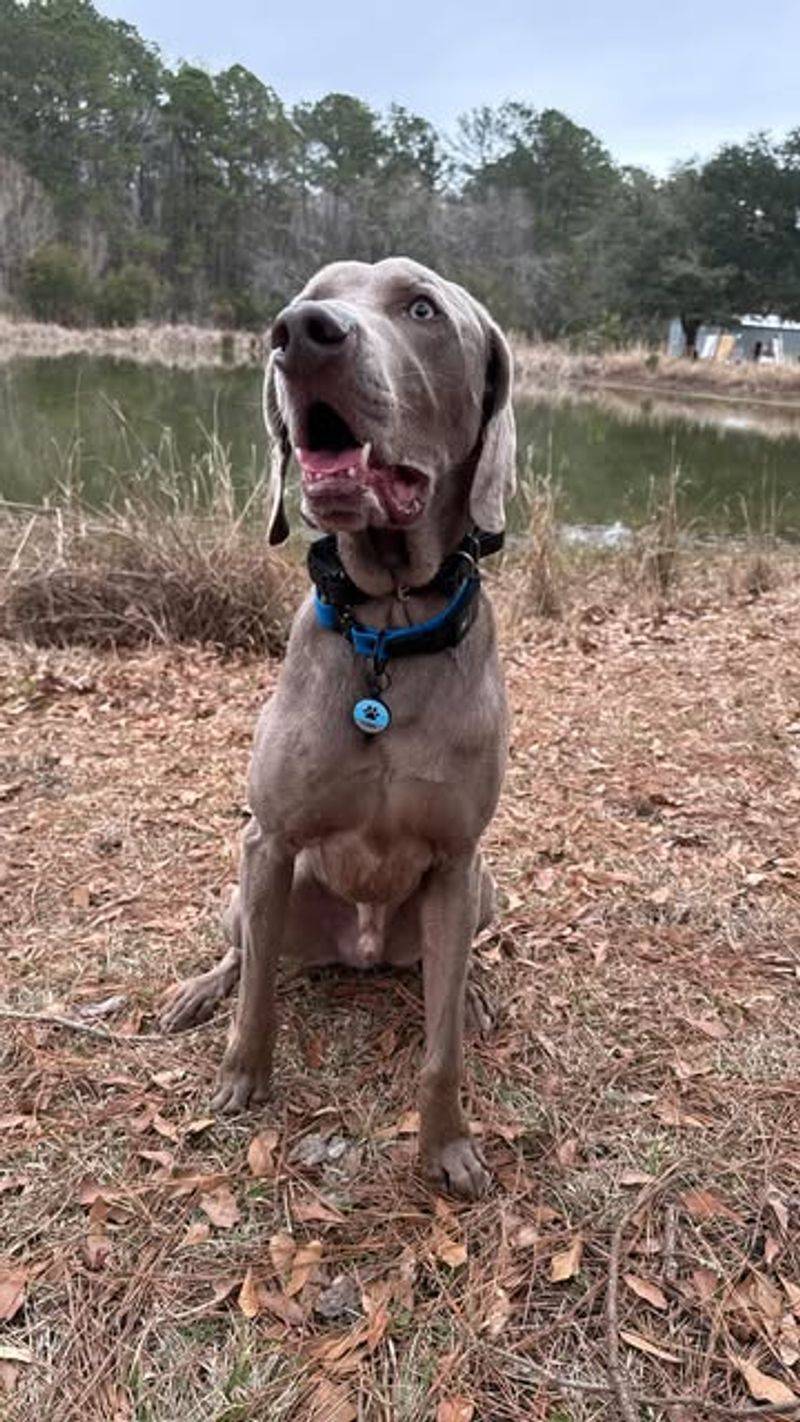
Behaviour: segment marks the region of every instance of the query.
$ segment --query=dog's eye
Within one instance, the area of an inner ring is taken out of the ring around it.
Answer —
[[[424,297],[416,297],[409,305],[407,309],[409,314],[413,319],[421,321],[427,321],[432,319],[438,314],[438,310],[434,303],[428,298]]]

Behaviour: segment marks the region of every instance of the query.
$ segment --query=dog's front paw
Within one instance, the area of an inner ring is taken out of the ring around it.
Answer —
[[[423,1169],[430,1180],[437,1185],[465,1198],[476,1199],[482,1196],[489,1187],[491,1177],[481,1152],[471,1137],[463,1136],[438,1147],[429,1147],[423,1158]]]
[[[209,1019],[225,994],[225,987],[218,975],[213,971],[187,979],[174,987],[160,1017],[160,1028],[167,1033],[176,1033],[198,1025]]]
[[[271,1061],[263,1056],[257,1061],[243,1052],[236,1044],[231,1044],[226,1053],[219,1073],[216,1092],[212,1099],[211,1106],[214,1111],[228,1113],[244,1110],[249,1106],[263,1103],[269,1095],[271,1076]]]

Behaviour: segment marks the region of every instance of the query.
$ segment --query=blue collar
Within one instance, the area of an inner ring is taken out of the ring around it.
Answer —
[[[318,625],[322,628],[340,633],[349,641],[356,653],[371,660],[375,672],[380,673],[391,658],[420,654],[431,654],[459,644],[473,623],[478,609],[477,597],[481,581],[476,561],[465,560],[465,575],[458,589],[442,611],[424,622],[406,627],[379,629],[362,624],[355,619],[350,608],[337,606],[325,600],[317,588],[315,592],[315,608]]]

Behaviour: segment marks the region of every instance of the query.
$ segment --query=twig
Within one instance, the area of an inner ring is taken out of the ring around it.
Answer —
[[[33,1022],[60,1027],[64,1029],[82,1033],[106,1041],[126,1045],[135,1045],[142,1042],[166,1042],[173,1035],[165,1032],[125,1034],[100,1025],[85,1023],[75,1019],[53,1014],[11,1009],[0,1004],[0,1020],[15,1020],[25,1022]],[[212,1021],[205,1021],[174,1035],[185,1036],[212,1026]]]
[[[621,1217],[613,1234],[610,1251],[605,1313],[606,1319],[607,1367],[613,1390],[623,1422],[638,1422],[638,1408],[631,1389],[631,1385],[621,1358],[618,1315],[619,1281],[622,1249],[625,1230],[632,1219],[664,1186],[682,1167],[683,1161],[677,1161],[657,1180],[649,1183],[640,1191],[631,1207]]]
[[[606,1297],[607,1369],[623,1422],[638,1422],[638,1409],[633,1397],[629,1380],[621,1359],[619,1336],[618,1304],[620,1262],[624,1230],[637,1206],[633,1210],[626,1212],[621,1218],[612,1237]]]
[[[676,1247],[677,1239],[677,1208],[674,1201],[667,1201],[665,1208],[665,1218],[663,1256],[663,1278],[669,1284],[674,1284],[677,1277]]]
[[[732,1404],[720,1403],[694,1395],[655,1395],[635,1393],[629,1389],[629,1397],[634,1408],[645,1406],[662,1409],[679,1407],[747,1422],[757,1418],[764,1419],[777,1418],[800,1419],[800,1402],[739,1408]],[[596,1383],[567,1377],[505,1351],[492,1350],[498,1352],[506,1366],[517,1366],[524,1374],[529,1371],[540,1381],[562,1390],[601,1396],[617,1395],[613,1383]],[[634,1410],[634,1420],[638,1422],[638,1416]]]

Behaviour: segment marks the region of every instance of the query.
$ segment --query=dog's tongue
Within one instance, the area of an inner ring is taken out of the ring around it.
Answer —
[[[319,450],[311,450],[299,447],[295,451],[297,459],[304,473],[319,475],[332,475],[356,467],[360,467],[362,463],[362,447],[355,446],[338,452]]]

